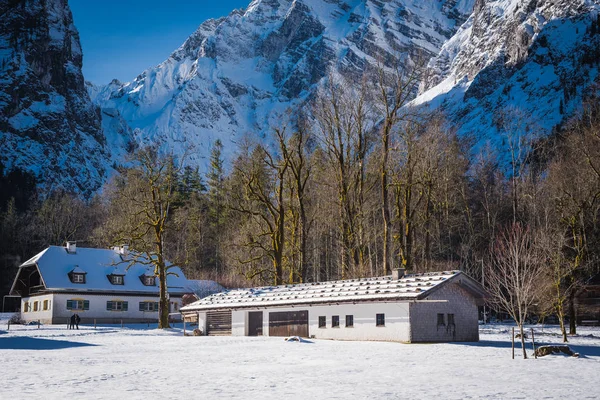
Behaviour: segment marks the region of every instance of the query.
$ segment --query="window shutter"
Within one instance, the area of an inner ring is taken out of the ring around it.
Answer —
[[[83,309],[85,310],[89,310],[89,300],[84,300],[83,303]]]
[[[111,310],[113,309],[112,301],[107,301],[106,309],[110,311]]]
[[[128,302],[126,301],[123,302],[122,310],[124,311],[128,311]]]
[[[66,306],[68,310],[71,310],[73,308],[72,304],[72,300],[67,300],[67,306]]]
[[[143,302],[139,302],[139,311],[145,311],[145,303]]]

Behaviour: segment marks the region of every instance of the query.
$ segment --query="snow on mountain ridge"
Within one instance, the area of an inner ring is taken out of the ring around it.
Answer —
[[[442,48],[439,55],[430,60],[428,77],[421,83],[421,94],[412,104],[429,103],[430,107],[443,109],[452,121],[458,124],[460,133],[473,135],[481,145],[489,142],[500,152],[503,147],[504,128],[499,124],[498,112],[509,110],[519,113],[527,129],[547,134],[580,108],[586,89],[598,81],[598,64],[600,60],[600,35],[592,33],[591,25],[600,8],[600,0],[500,0],[488,1],[478,0],[470,18]]]
[[[164,62],[145,71],[132,82],[111,88],[109,96],[96,96],[95,101],[104,109],[116,110],[132,129],[141,143],[161,142],[166,149],[176,154],[191,153],[190,163],[202,166],[212,144],[217,137],[226,144],[225,153],[233,152],[237,140],[247,134],[262,137],[268,134],[270,127],[278,123],[287,109],[301,103],[315,91],[330,67],[347,77],[360,76],[366,67],[381,58],[390,67],[400,60],[405,63],[420,52],[433,57],[468,16],[475,0],[395,0],[384,2],[373,0],[255,0],[244,10],[236,10],[226,17],[204,22],[192,36]]]

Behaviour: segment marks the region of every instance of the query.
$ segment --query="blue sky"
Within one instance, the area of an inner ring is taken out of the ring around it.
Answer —
[[[172,51],[179,47],[185,40],[201,23],[210,18],[216,18],[227,15],[234,9],[246,7],[252,0],[166,0],[103,0],[99,1],[81,0],[69,0],[76,27],[79,31],[84,54],[83,69],[85,79],[98,84],[107,83],[114,78],[124,81],[130,81],[147,68],[164,61]]]

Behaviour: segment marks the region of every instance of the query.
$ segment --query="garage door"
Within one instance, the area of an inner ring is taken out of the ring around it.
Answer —
[[[293,336],[308,337],[309,332],[308,327],[308,311],[295,311],[291,312],[273,312],[269,313],[269,335],[272,336],[284,336],[282,337]]]
[[[210,336],[216,336],[231,335],[232,315],[232,311],[209,311],[207,314],[207,334]]]

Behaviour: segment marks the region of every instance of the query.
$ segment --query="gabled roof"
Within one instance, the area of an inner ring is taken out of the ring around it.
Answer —
[[[437,287],[460,276],[465,277],[465,281],[473,281],[459,271],[446,271],[444,272],[428,273],[407,275],[399,279],[394,279],[390,276],[383,277],[312,283],[230,290],[207,297],[181,308],[182,311],[206,310],[211,309],[298,305],[306,305],[322,303],[353,302],[358,302],[378,300],[387,300],[391,301],[423,299]],[[474,292],[475,297],[480,295]]]
[[[154,286],[145,286],[139,277],[145,274],[153,275],[152,268],[139,262],[137,262],[130,266],[128,261],[133,259],[133,253],[128,256],[124,256],[113,250],[109,249],[82,248],[78,247],[74,253],[67,252],[65,247],[51,246],[20,265],[20,269],[36,265],[48,291],[76,291],[80,292],[91,291],[110,292],[108,291],[151,293],[158,293],[159,289],[158,285]],[[185,293],[188,282],[180,268],[174,267],[169,270],[167,281],[168,292],[172,294]],[[125,274],[124,285],[113,285],[106,277],[111,274]],[[69,277],[69,272],[86,273],[85,283],[72,283]]]

